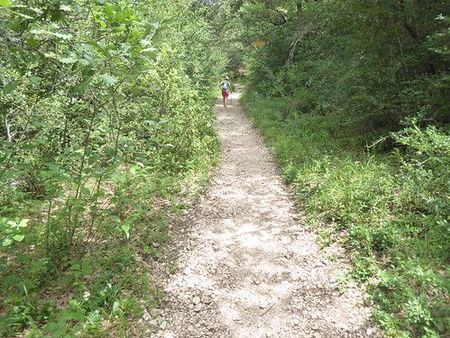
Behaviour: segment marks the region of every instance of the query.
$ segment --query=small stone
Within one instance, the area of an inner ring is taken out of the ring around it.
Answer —
[[[149,313],[151,317],[155,318],[160,316],[161,315],[161,311],[159,309],[153,308],[151,309],[150,309]]]
[[[196,296],[194,297],[193,297],[192,301],[194,305],[195,305],[199,304],[201,300],[200,301],[200,297]]]
[[[151,318],[151,316],[147,310],[145,310],[143,315],[143,319],[146,321],[149,321]]]
[[[343,331],[348,331],[349,330],[349,326],[343,323],[340,325],[340,329],[345,330]]]
[[[167,324],[164,320],[160,325],[160,329],[164,331],[167,327]]]
[[[194,311],[196,312],[200,312],[201,311],[203,307],[201,303],[199,303],[194,307]]]
[[[367,336],[373,336],[375,334],[375,330],[373,328],[369,328],[366,330]]]
[[[189,325],[187,329],[189,333],[190,332],[193,332],[195,328],[194,327],[193,325]]]

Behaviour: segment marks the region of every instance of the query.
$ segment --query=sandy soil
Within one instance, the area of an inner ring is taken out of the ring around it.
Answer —
[[[380,336],[369,320],[370,310],[364,303],[364,292],[353,285],[341,289],[338,281],[345,268],[341,263],[329,261],[316,244],[314,235],[305,229],[294,207],[292,199],[283,184],[272,156],[248,118],[239,106],[237,94],[233,98],[234,106],[225,109],[218,104],[215,109],[221,146],[221,164],[215,175],[212,186],[186,218],[190,231],[180,240],[179,269],[167,282],[165,289],[168,295],[166,307],[162,312],[145,313],[145,318],[157,329],[151,334],[147,331],[143,336],[171,338],[192,337],[244,338],[279,337],[371,337]]]

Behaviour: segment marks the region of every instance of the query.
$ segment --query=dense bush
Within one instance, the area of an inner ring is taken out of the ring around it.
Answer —
[[[311,111],[340,110],[345,112],[344,118],[352,119],[367,131],[400,129],[399,122],[406,117],[420,114],[424,119],[447,123],[450,109],[448,73],[450,57],[448,50],[450,36],[449,31],[448,5],[438,1],[423,3],[419,1],[384,1],[370,2],[357,0],[325,2],[287,1],[275,2],[267,0],[243,2],[238,15],[248,29],[238,37],[247,43],[247,55],[245,59],[248,75],[248,84],[253,91],[285,97],[290,103],[289,110],[307,112]],[[256,20],[261,22],[257,25],[246,24]]]
[[[216,138],[212,127],[213,79],[218,77],[223,60],[211,44],[213,37],[207,24],[191,10],[190,1],[104,1],[94,0],[34,1],[0,1],[0,114],[3,132],[0,141],[0,293],[3,303],[0,318],[0,336],[9,336],[28,330],[31,336],[100,335],[102,331],[126,330],[126,321],[117,326],[117,320],[139,315],[143,305],[136,301],[142,299],[145,307],[161,298],[142,260],[161,257],[161,245],[168,240],[168,216],[179,208],[183,184],[197,185],[205,180],[216,155]]]

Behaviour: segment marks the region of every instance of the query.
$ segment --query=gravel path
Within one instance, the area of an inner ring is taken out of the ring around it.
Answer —
[[[217,117],[217,129],[220,137],[222,161],[209,190],[186,219],[189,224],[189,234],[182,239],[180,246],[180,268],[168,281],[165,288],[169,297],[164,312],[145,313],[146,318],[158,327],[151,337],[177,338],[186,337],[242,338],[279,337],[372,337],[380,335],[368,320],[369,310],[364,304],[364,293],[353,285],[343,290],[338,287],[338,273],[342,268],[340,263],[328,261],[315,242],[315,237],[300,224],[291,198],[283,184],[270,153],[246,115],[238,105],[238,95],[234,95],[234,106],[224,110],[219,104],[215,109]]]

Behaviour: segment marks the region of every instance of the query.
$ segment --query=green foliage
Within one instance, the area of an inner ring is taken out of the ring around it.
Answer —
[[[214,39],[209,24],[191,10],[191,1],[101,1],[87,0],[65,1],[0,1],[0,119],[1,123],[0,154],[0,296],[5,299],[0,316],[0,336],[18,335],[30,329],[30,336],[99,336],[107,320],[113,327],[105,330],[127,330],[126,318],[138,313],[134,297],[140,297],[151,306],[157,304],[161,296],[156,286],[150,284],[151,276],[140,256],[150,259],[164,259],[163,246],[168,240],[168,220],[180,207],[187,185],[197,186],[204,183],[217,154],[217,142],[212,123],[211,107],[214,99],[215,80],[222,71],[223,59],[218,50],[210,45]]]
[[[305,206],[310,223],[320,230],[322,243],[328,243],[332,240],[340,241],[351,252],[353,267],[352,277],[369,284],[369,290],[375,306],[374,316],[390,337],[408,337],[412,336],[437,337],[449,330],[449,278],[447,266],[450,252],[449,196],[450,192],[450,174],[448,170],[450,158],[449,131],[430,126],[423,129],[414,124],[392,135],[397,148],[388,156],[374,152],[373,147],[366,151],[363,146],[364,135],[347,134],[341,115],[331,112],[323,114],[303,113],[284,118],[283,113],[290,103],[282,99],[267,99],[260,96],[247,94],[243,103],[265,138],[273,148],[281,164],[287,181],[292,183],[298,198]]]
[[[344,1],[259,1],[244,1],[235,20],[241,22],[241,26],[248,29],[235,33],[244,44],[246,53],[245,60],[248,87],[256,92],[285,97],[292,104],[287,107],[288,111],[322,112],[328,109],[346,112],[345,117],[352,119],[356,127],[366,132],[398,130],[400,122],[407,116],[413,116],[419,112],[424,119],[448,123],[449,99],[448,65],[450,61],[448,50],[450,36],[448,12],[448,6],[442,2],[423,3],[415,0],[394,2],[382,1],[368,3],[360,0]]]
[[[10,0],[1,0],[0,3],[0,7],[8,7],[12,5],[12,1]]]
[[[25,237],[23,233],[23,228],[27,227],[29,221],[28,219],[24,219],[20,221],[7,220],[6,218],[0,218],[0,230],[3,235],[2,245],[5,247],[9,246],[15,242],[22,242]]]

